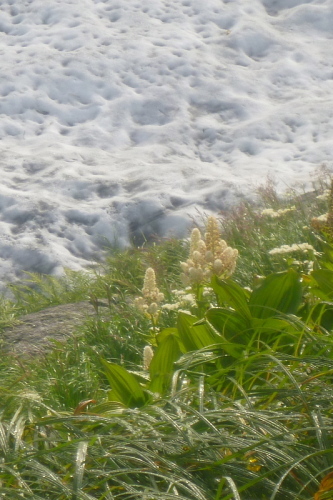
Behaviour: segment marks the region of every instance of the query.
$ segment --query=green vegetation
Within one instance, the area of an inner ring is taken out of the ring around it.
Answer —
[[[194,228],[189,241],[168,240],[111,254],[98,272],[68,272],[61,278],[29,274],[25,283],[10,286],[13,299],[1,298],[1,329],[15,324],[21,315],[54,305],[90,300],[97,312],[64,344],[55,341],[53,350],[34,359],[9,355],[1,358],[0,451],[0,498],[58,500],[182,500],[288,500],[333,499],[333,243],[333,189],[322,177],[311,193],[296,193],[280,198],[270,184],[261,190],[258,206],[245,203],[218,220],[209,216],[205,228]]]

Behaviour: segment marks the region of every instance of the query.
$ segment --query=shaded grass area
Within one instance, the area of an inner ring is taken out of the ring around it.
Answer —
[[[137,499],[268,500],[332,498],[333,492],[327,482],[333,469],[332,421],[333,374],[332,363],[333,349],[329,283],[324,300],[326,309],[313,313],[314,299],[304,294],[302,305],[292,317],[285,314],[277,318],[283,328],[279,333],[275,323],[270,336],[244,344],[239,355],[233,355],[223,345],[208,345],[184,352],[174,361],[172,375],[167,390],[158,394],[148,388],[149,372],[143,369],[143,349],[148,343],[157,352],[160,341],[157,333],[174,331],[178,316],[178,310],[163,309],[158,320],[158,332],[152,326],[151,320],[135,307],[134,298],[140,295],[147,266],[153,268],[166,302],[174,301],[174,291],[183,289],[179,263],[188,259],[188,241],[166,240],[122,252],[114,251],[98,271],[85,273],[68,271],[62,278],[29,274],[26,283],[10,286],[14,300],[1,299],[1,328],[14,324],[21,315],[59,304],[89,300],[95,307],[96,315],[85,322],[65,344],[54,342],[54,349],[36,359],[12,357],[2,358],[0,362],[2,401],[0,407],[0,497],[14,499]],[[255,288],[266,275],[291,269],[303,276],[310,276],[308,261],[317,261],[313,251],[269,254],[273,248],[307,242],[318,252],[323,252],[320,242],[311,227],[310,220],[328,211],[328,201],[321,195],[329,186],[322,177],[310,194],[291,193],[289,197],[279,198],[271,184],[261,190],[259,206],[243,204],[221,218],[222,235],[240,254],[233,280],[241,287]],[[141,406],[125,405],[115,397],[105,369],[105,360],[125,368],[145,390],[146,403]],[[212,291],[208,290],[207,301],[214,300]]]

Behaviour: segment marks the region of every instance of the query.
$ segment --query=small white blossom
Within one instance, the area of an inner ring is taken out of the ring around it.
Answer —
[[[219,275],[222,273],[223,269],[223,263],[221,259],[215,259],[213,263],[213,270],[214,274]]]
[[[211,262],[214,260],[214,255],[212,251],[207,251],[205,255],[205,258],[206,262],[210,263]]]
[[[316,199],[320,200],[324,200],[325,201],[329,199],[330,193],[330,189],[325,189],[323,193],[322,194],[317,196]]]
[[[185,303],[187,302],[188,303],[192,305],[196,305],[194,304],[196,303],[194,294],[185,294],[181,297],[181,301]]]
[[[328,216],[330,214],[326,213],[324,214],[323,214],[319,216],[314,218],[314,220],[321,222],[327,222]]]
[[[169,311],[178,310],[185,307],[188,306],[192,307],[196,305],[196,302],[194,294],[190,293],[186,293],[186,291],[182,290],[178,291],[173,291],[174,295],[178,296],[178,301],[174,303],[170,304],[164,304],[161,309],[171,310]]]
[[[292,207],[284,209],[278,209],[276,212],[275,210],[271,208],[262,210],[261,213],[261,215],[270,217],[271,218],[277,218],[281,217],[286,214],[292,212],[296,210],[296,208],[297,207],[293,206]]]
[[[204,274],[202,269],[201,268],[191,267],[189,270],[188,274],[191,282],[196,283],[201,283],[203,279]]]
[[[173,311],[174,310],[178,310],[181,306],[181,302],[176,302],[172,304],[167,304],[169,303],[162,305],[162,307],[160,308],[167,310]]]
[[[284,245],[273,249],[268,252],[271,255],[287,254],[295,252],[301,252],[305,253],[309,251],[313,252],[315,255],[319,255],[316,251],[313,246],[307,243],[298,243],[300,244]]]

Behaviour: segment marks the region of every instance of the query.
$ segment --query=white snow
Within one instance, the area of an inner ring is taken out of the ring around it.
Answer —
[[[80,270],[99,257],[106,242],[127,245],[134,236],[184,234],[196,209],[216,212],[229,206],[240,196],[250,196],[254,188],[270,175],[282,186],[309,182],[315,168],[326,162],[329,168],[333,151],[333,0],[126,0],[0,0],[0,174],[0,282],[13,280],[24,270],[59,274],[64,266]]]

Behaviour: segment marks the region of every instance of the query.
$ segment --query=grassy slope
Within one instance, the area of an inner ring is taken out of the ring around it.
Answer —
[[[48,498],[52,499],[107,498],[179,498],[225,499],[312,498],[322,474],[330,470],[333,451],[330,444],[332,390],[326,375],[328,362],[319,357],[305,360],[310,378],[315,376],[316,384],[305,384],[297,362],[280,353],[274,359],[264,356],[239,368],[245,380],[265,380],[265,393],[252,391],[258,384],[251,383],[252,397],[248,397],[240,385],[234,371],[223,373],[229,382],[223,391],[207,387],[197,375],[190,384],[177,380],[179,390],[166,399],[159,399],[141,410],[123,410],[115,403],[107,402],[108,384],[101,359],[120,362],[130,370],[141,370],[143,348],[151,337],[149,320],[133,307],[132,299],[140,293],[146,267],[153,267],[157,273],[159,286],[170,300],[173,289],[181,289],[179,262],[187,258],[187,242],[168,240],[158,244],[111,254],[98,274],[68,272],[63,279],[30,275],[26,284],[11,286],[16,301],[1,300],[2,327],[10,324],[22,314],[43,309],[47,306],[89,299],[96,304],[97,314],[64,347],[56,344],[53,352],[39,360],[1,359],[2,423],[0,427],[1,458],[0,463],[0,494],[5,498]],[[270,256],[268,251],[283,244],[315,242],[309,223],[311,218],[327,211],[327,202],[316,197],[323,191],[323,181],[311,195],[296,195],[280,200],[270,185],[261,191],[261,209],[245,204],[237,208],[222,220],[223,236],[230,245],[239,249],[240,255],[235,278],[241,285],[252,287],[256,277],[286,268],[286,258]],[[261,214],[263,208],[284,209],[292,206],[296,208],[276,219]],[[190,372],[203,360],[198,353],[184,358],[182,362]],[[99,317],[97,303],[101,299],[109,303],[110,319]],[[174,326],[176,313],[164,311],[160,328]]]

